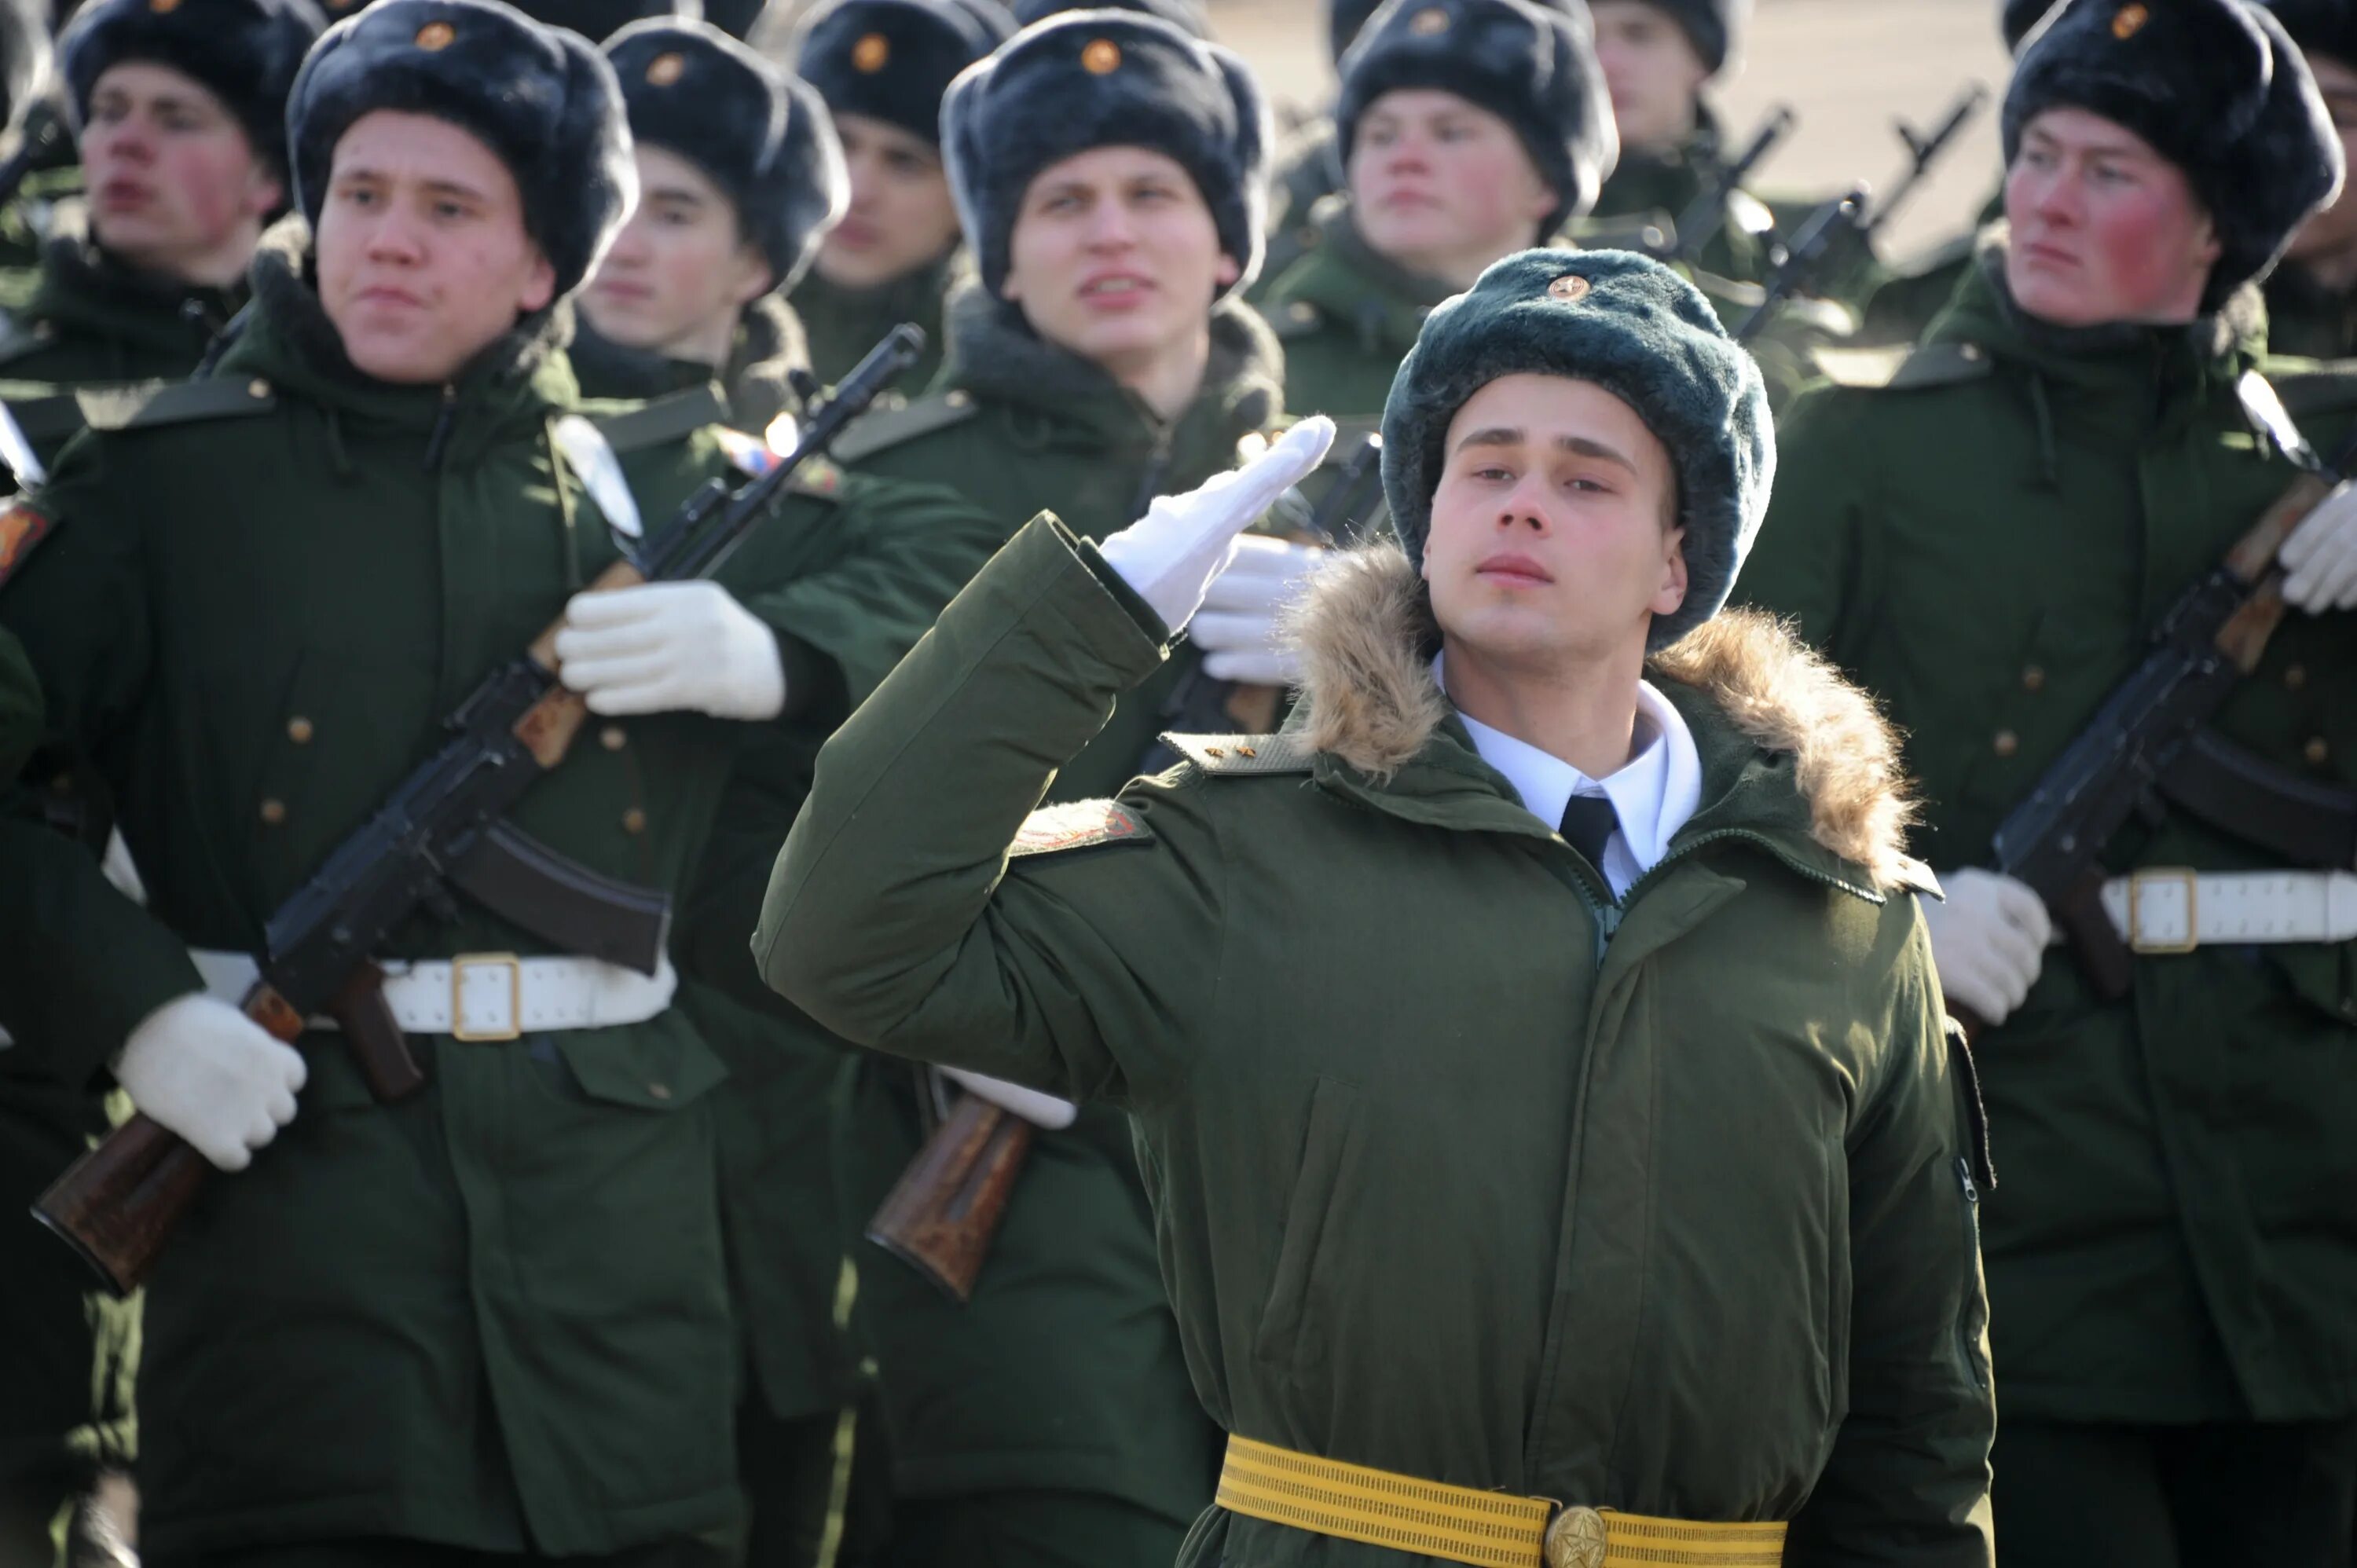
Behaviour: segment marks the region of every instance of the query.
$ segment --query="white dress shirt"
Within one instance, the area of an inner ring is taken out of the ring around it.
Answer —
[[[1619,826],[1608,842],[1601,870],[1618,899],[1663,858],[1672,839],[1701,804],[1699,758],[1689,729],[1677,711],[1653,686],[1640,682],[1632,757],[1620,769],[1599,780],[1526,742],[1458,713],[1482,759],[1508,779],[1526,808],[1551,828],[1558,828],[1568,802],[1575,795],[1601,796],[1612,802]],[[1442,662],[1436,657],[1433,669],[1436,681],[1442,679]]]

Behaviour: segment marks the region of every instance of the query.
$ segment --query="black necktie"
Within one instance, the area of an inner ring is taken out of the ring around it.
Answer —
[[[1600,872],[1603,868],[1606,845],[1618,825],[1614,806],[1607,797],[1574,794],[1566,806],[1560,830],[1562,836]]]

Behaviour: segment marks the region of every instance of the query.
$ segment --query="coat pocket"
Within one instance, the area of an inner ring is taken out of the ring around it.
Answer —
[[[1323,1337],[1303,1333],[1309,1304],[1319,1292],[1320,1259],[1336,1219],[1337,1197],[1343,1192],[1357,1155],[1359,1123],[1357,1086],[1320,1075],[1313,1088],[1302,1152],[1290,1193],[1280,1245],[1254,1343],[1254,1354],[1261,1362],[1298,1378],[1325,1359]]]

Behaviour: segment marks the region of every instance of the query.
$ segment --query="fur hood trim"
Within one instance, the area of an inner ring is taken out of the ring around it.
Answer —
[[[1733,726],[1762,749],[1793,754],[1796,783],[1809,808],[1812,837],[1823,848],[1867,870],[1878,889],[1893,889],[1906,877],[1905,833],[1917,812],[1903,779],[1898,738],[1870,700],[1776,619],[1755,610],[1726,610],[1648,659],[1648,678],[1694,688],[1707,697]],[[1291,618],[1303,654],[1306,716],[1296,721],[1304,740],[1380,784],[1419,755],[1452,710],[1429,669],[1440,638],[1422,581],[1397,543],[1383,540],[1329,561]]]

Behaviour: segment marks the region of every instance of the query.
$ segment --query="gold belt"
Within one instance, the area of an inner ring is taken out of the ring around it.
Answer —
[[[1730,1524],[1659,1519],[1449,1485],[1310,1455],[1231,1435],[1215,1502],[1229,1511],[1320,1534],[1483,1568],[1660,1568],[1663,1565],[1699,1565],[1703,1568],[1772,1568],[1781,1563],[1787,1526],[1781,1522]]]

